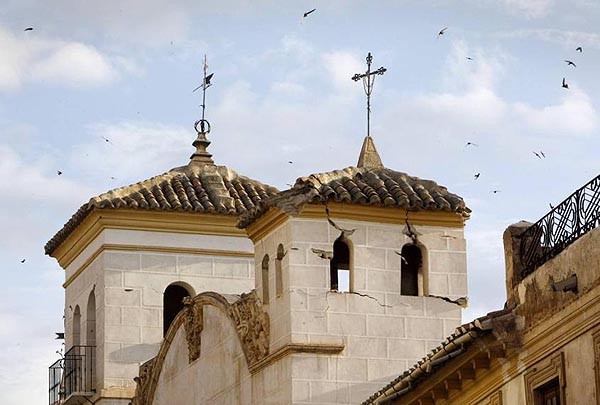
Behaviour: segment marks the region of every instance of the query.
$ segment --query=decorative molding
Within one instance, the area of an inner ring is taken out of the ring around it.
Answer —
[[[325,354],[337,354],[343,351],[345,347],[344,344],[314,344],[292,343],[282,347],[273,353],[267,356],[260,361],[254,364],[254,366],[250,367],[250,373],[253,374],[263,369],[278,360],[291,354],[302,353]]]
[[[193,299],[189,297],[184,298],[185,312],[185,316],[183,324],[185,331],[188,349],[189,363],[191,363],[200,357],[201,347],[201,335],[203,328],[203,302],[195,303]]]
[[[594,367],[595,381],[597,402],[600,402],[600,328],[592,334],[594,351]]]
[[[102,244],[96,251],[92,253],[88,259],[62,284],[65,289],[70,284],[103,252],[108,250],[117,251],[137,251],[159,253],[182,254],[212,256],[220,256],[248,258],[254,258],[254,252],[241,251],[209,249],[183,248],[177,247],[167,247],[144,245],[131,245],[109,244]]]
[[[356,204],[339,203],[331,202],[327,204],[331,218],[332,217],[349,220],[372,222],[391,224],[405,224],[407,210],[402,208],[371,206]],[[466,218],[458,213],[446,211],[412,211],[408,210],[408,219],[412,225],[419,225],[445,227],[459,228],[463,228]],[[307,204],[303,206],[300,217],[307,218],[327,218],[324,204]]]
[[[565,388],[566,384],[564,366],[564,357],[562,352],[558,352],[552,356],[542,361],[524,374],[526,405],[536,405],[535,390],[544,384],[556,378],[559,380],[560,398],[560,403],[565,405]]]
[[[131,403],[131,405],[145,405],[149,403],[147,396],[148,392],[148,389],[151,379],[152,372],[156,362],[156,357],[147,361],[140,366],[139,371],[139,376],[134,378],[136,385],[135,393]]]
[[[501,405],[503,404],[502,399],[502,391],[500,390],[498,390],[489,397],[488,405]]]
[[[63,268],[67,268],[95,238],[105,229],[117,229],[162,232],[228,236],[247,237],[246,231],[236,227],[237,217],[219,214],[172,212],[151,211],[130,209],[106,210],[94,209],[70,235],[55,250],[52,254]]]
[[[262,310],[262,304],[254,289],[253,291],[247,294],[242,294],[241,299],[228,307],[227,313],[234,323],[248,363],[249,369],[269,354],[269,344],[270,324],[268,314]]]
[[[248,236],[254,243],[256,243],[270,233],[283,224],[289,219],[289,215],[276,208],[272,207],[264,214],[246,228]]]

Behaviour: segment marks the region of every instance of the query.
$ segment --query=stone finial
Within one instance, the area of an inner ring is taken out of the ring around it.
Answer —
[[[357,167],[372,168],[382,168],[384,167],[373,140],[372,136],[367,136],[364,140],[357,165]]]
[[[207,152],[207,148],[211,143],[206,137],[206,132],[202,131],[198,131],[198,135],[196,140],[192,144],[196,149],[195,153],[190,156],[190,164],[209,165],[215,165],[211,154]]]

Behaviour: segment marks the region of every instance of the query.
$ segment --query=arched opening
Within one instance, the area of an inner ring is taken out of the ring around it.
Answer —
[[[94,291],[92,291],[89,296],[88,301],[86,315],[86,346],[96,346],[96,305]]]
[[[401,251],[401,295],[418,296],[419,294],[419,284],[420,274],[422,270],[422,252],[419,246],[415,244],[405,244]]]
[[[350,247],[346,240],[345,241],[341,235],[333,244],[333,256],[330,262],[330,287],[332,291],[347,292],[351,292],[351,260]]]
[[[82,355],[86,358],[84,362],[85,364],[85,375],[83,380],[85,387],[89,387],[90,389],[94,390],[96,386],[95,382],[96,374],[96,355],[94,347],[96,346],[96,304],[94,291],[92,290],[88,298],[86,314],[86,346],[85,351],[79,354]]]
[[[278,298],[283,295],[283,290],[282,267],[282,261],[285,254],[283,245],[279,244],[277,251],[277,255],[275,263],[276,271],[276,297]]]
[[[72,331],[72,346],[77,346],[81,345],[81,318],[80,307],[77,305],[75,308],[73,316]]]
[[[183,301],[185,297],[190,297],[191,295],[187,288],[177,284],[170,284],[165,290],[163,296],[163,337],[166,336],[168,330],[171,324],[177,315],[184,307]]]
[[[261,272],[263,296],[263,304],[268,304],[270,299],[269,292],[269,255],[264,255],[262,262],[262,272]]]

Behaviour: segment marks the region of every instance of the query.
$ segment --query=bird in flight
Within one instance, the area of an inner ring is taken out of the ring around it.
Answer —
[[[478,180],[479,176],[480,178],[480,173],[476,173],[474,176],[474,180]]]
[[[293,161],[288,161],[289,164],[293,164]]]
[[[478,147],[479,145],[472,142],[467,142],[465,145],[465,147],[472,146]]]
[[[576,64],[573,62],[569,60],[563,60],[570,66],[576,67]]]
[[[534,151],[533,150],[533,154],[536,154],[534,155],[540,159],[542,159],[541,155],[538,153]]]
[[[319,257],[323,259],[331,260],[333,257],[333,252],[331,251],[326,251],[321,249],[311,248],[311,251]]]
[[[23,259],[19,262],[24,263],[25,263],[26,259]]]
[[[394,253],[395,253],[400,256],[400,257],[402,261],[403,262],[408,265],[408,261],[407,260],[399,251],[395,250]]]
[[[447,27],[446,27],[442,29],[438,32],[438,36],[437,36],[438,38],[446,33],[444,32],[449,28]]]
[[[472,61],[474,60],[472,57],[466,56],[466,59]]]
[[[112,143],[109,139],[104,137],[105,136],[99,136],[107,143],[111,143],[112,145]]]
[[[549,202],[550,209],[553,210],[554,208],[554,206],[550,203]]]
[[[316,8],[315,8],[311,10],[306,12],[303,14],[303,18],[305,18],[309,15],[315,11],[316,11]]]
[[[566,82],[565,78],[563,76],[562,83],[562,87],[568,89],[569,89],[569,87],[567,83]]]
[[[491,193],[496,194],[502,191],[500,190],[492,190]]]
[[[23,30],[25,31],[33,31],[33,27],[28,27]]]
[[[581,54],[583,50],[581,46],[580,46],[576,48],[576,51],[579,51]]]
[[[59,176],[63,174],[62,171],[58,170],[57,171],[57,175]]]
[[[543,151],[540,151],[541,156],[544,158],[546,157]]]

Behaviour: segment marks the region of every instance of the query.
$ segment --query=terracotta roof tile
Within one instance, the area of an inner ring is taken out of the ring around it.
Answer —
[[[132,209],[168,211],[211,213],[238,216],[255,209],[261,201],[274,196],[278,193],[277,189],[247,177],[239,175],[234,171],[224,166],[192,164],[174,169],[161,175],[127,186],[115,189],[91,199],[79,209],[45,246],[45,253],[51,255],[55,250],[85,218],[94,209]]]
[[[238,226],[246,227],[272,207],[276,207],[288,213],[298,213],[304,204],[329,201],[368,205],[404,208],[415,211],[423,210],[456,212],[468,219],[470,211],[461,197],[448,191],[446,187],[439,185],[434,181],[422,179],[382,167],[349,167],[344,169],[321,173],[299,178],[291,189],[281,192],[278,196],[268,199],[261,199],[254,209],[250,209],[243,213]]]

